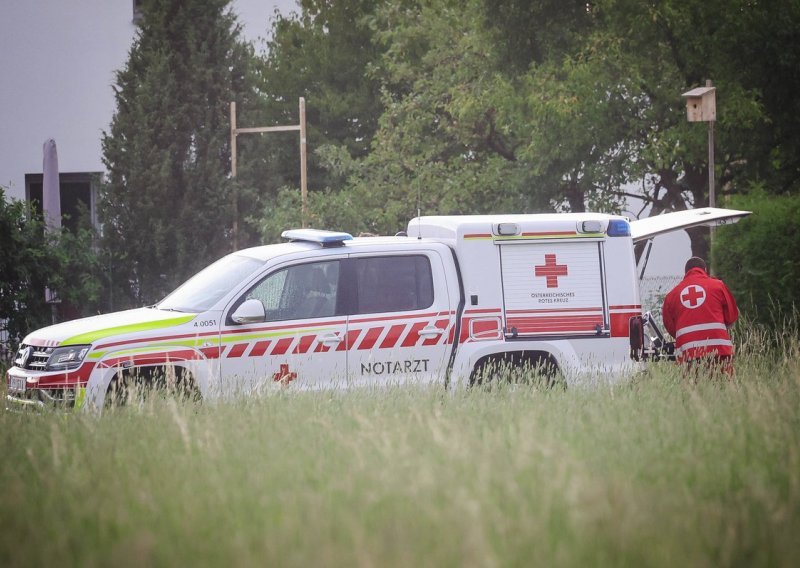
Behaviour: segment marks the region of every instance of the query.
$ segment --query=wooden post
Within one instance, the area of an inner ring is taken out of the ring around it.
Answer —
[[[232,188],[233,212],[232,234],[233,244],[233,251],[238,250],[238,194],[237,185],[235,181],[237,174],[237,139],[236,116],[236,104],[233,100],[230,104],[231,142],[231,175],[233,182]]]
[[[301,186],[301,224],[304,229],[307,225],[307,156],[306,133],[306,116],[305,101],[304,97],[300,97],[299,101],[300,135]]]
[[[711,80],[706,80],[705,87],[698,87],[682,94],[686,101],[687,121],[692,122],[708,122],[708,207],[716,207],[715,189],[714,130],[714,123],[716,119],[716,91]],[[709,250],[713,247],[714,231],[713,224],[709,230]],[[695,208],[702,204],[695,203]],[[706,259],[708,263],[711,259]],[[713,266],[711,266],[713,275]]]
[[[254,127],[238,128],[236,122],[236,107],[235,102],[231,102],[231,177],[235,180],[237,173],[237,153],[236,138],[239,134],[296,131],[300,131],[301,177],[301,219],[302,227],[306,227],[307,219],[307,156],[305,99],[301,96],[299,100],[300,123],[296,125],[264,127]],[[238,250],[238,191],[234,182],[233,201],[234,216],[232,229],[234,250]]]

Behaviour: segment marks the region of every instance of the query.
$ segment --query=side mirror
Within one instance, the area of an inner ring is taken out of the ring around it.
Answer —
[[[259,323],[265,321],[266,317],[266,313],[263,305],[261,301],[257,299],[249,299],[244,302],[235,310],[231,316],[231,320],[237,324]]]

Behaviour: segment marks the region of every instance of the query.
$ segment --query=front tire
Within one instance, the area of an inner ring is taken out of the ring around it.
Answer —
[[[106,407],[124,406],[142,403],[154,396],[166,398],[172,397],[185,401],[200,401],[200,396],[192,376],[185,368],[173,366],[164,367],[146,367],[122,370],[115,375],[110,384],[106,393],[105,402]]]

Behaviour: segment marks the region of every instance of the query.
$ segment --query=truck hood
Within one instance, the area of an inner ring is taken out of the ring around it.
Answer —
[[[744,217],[751,214],[751,212],[717,208],[700,208],[663,214],[630,222],[632,241],[637,242],[670,232],[702,225],[717,226],[735,223]]]
[[[195,318],[197,314],[191,314],[160,310],[155,308],[140,308],[74,320],[39,329],[25,337],[23,344],[45,347],[52,347],[62,345],[73,345],[90,344],[96,341],[117,335],[155,330],[183,324],[188,322]]]

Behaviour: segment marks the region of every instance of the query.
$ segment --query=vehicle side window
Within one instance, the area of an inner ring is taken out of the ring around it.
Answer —
[[[271,274],[249,291],[244,299],[259,299],[264,306],[267,321],[329,317],[336,314],[340,262],[335,260],[296,265],[285,268]]]
[[[357,292],[357,314],[386,312],[409,311],[429,308],[433,303],[433,284],[430,262],[427,256],[421,255],[369,257],[355,259]]]

